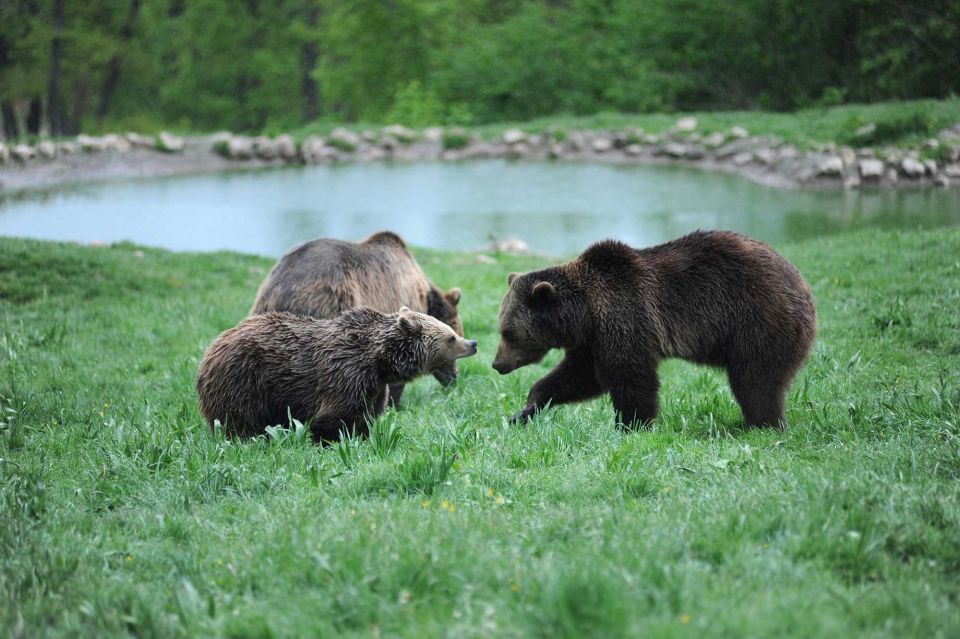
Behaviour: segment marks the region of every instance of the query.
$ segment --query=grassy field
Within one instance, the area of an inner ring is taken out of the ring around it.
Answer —
[[[175,254],[123,244],[104,249],[0,238],[0,634],[14,636],[332,636],[957,637],[960,628],[960,230],[919,233],[866,232],[778,247],[802,269],[818,298],[821,330],[818,345],[790,395],[787,431],[745,430],[721,374],[677,361],[663,365],[662,416],[651,430],[623,433],[614,428],[608,399],[548,411],[526,427],[508,427],[506,417],[522,405],[528,386],[558,357],[500,378],[489,367],[496,345],[496,312],[508,272],[539,266],[538,259],[498,256],[494,264],[479,263],[473,255],[418,252],[425,269],[442,287],[461,286],[466,333],[480,342],[480,355],[464,362],[459,384],[445,392],[429,377],[408,387],[403,408],[379,418],[370,439],[321,448],[290,431],[242,444],[211,435],[198,415],[193,380],[202,350],[222,331],[244,316],[271,261],[237,254]]]
[[[794,112],[726,111],[640,114],[602,113],[590,116],[552,116],[526,122],[498,123],[466,128],[490,139],[500,136],[506,129],[517,128],[532,133],[548,130],[568,131],[578,129],[608,130],[639,127],[650,133],[662,133],[672,128],[680,117],[690,115],[697,117],[701,133],[721,132],[728,133],[733,126],[743,126],[753,135],[773,135],[802,148],[810,148],[819,143],[833,142],[858,146],[886,145],[917,146],[947,126],[960,122],[960,98],[944,100],[891,101],[872,104],[851,104],[832,107],[803,109]],[[301,140],[311,134],[326,135],[340,123],[317,122],[294,131],[292,135]],[[867,124],[876,124],[876,130],[868,136],[857,136],[855,131]],[[346,125],[355,130],[383,126],[363,123]]]

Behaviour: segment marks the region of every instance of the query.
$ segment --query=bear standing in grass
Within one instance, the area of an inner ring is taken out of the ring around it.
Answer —
[[[333,320],[320,320],[283,313],[270,313],[253,316],[221,334],[204,355],[196,380],[201,412],[210,425],[218,419],[230,435],[253,436],[263,433],[266,426],[288,424],[288,415],[304,423],[309,422],[315,441],[336,438],[343,428],[367,434],[366,418],[381,414],[387,401],[387,385],[408,382],[421,375],[449,367],[456,359],[476,354],[476,341],[459,338],[449,326],[430,316],[404,308],[390,316],[365,307],[347,311]]]
[[[747,424],[761,426],[783,425],[787,389],[809,353],[816,334],[815,303],[808,285],[794,266],[767,245],[730,231],[698,231],[665,244],[640,250],[612,240],[595,243],[578,258],[560,266],[509,277],[509,289],[502,302],[499,317],[501,340],[493,366],[501,375],[542,359],[551,348],[565,348],[563,361],[530,389],[526,405],[512,420],[526,420],[547,404],[558,405],[610,393],[618,424],[646,424],[658,415],[658,364],[664,358],[678,358],[724,368]]]
[[[445,293],[434,285],[426,276],[402,239],[392,232],[381,231],[358,243],[329,239],[318,239],[306,242],[289,250],[273,268],[258,292],[251,314],[260,314],[273,311],[290,313],[322,319],[332,318],[349,309],[364,306],[386,313],[393,313],[402,306],[430,315],[449,325],[460,337],[464,335],[457,308],[461,294],[457,287]],[[457,378],[457,367],[453,363],[446,369],[434,371],[435,378],[446,386]],[[391,384],[390,397],[392,405],[398,405],[403,391],[403,384]]]

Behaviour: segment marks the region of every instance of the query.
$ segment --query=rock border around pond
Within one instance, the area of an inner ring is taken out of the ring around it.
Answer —
[[[476,159],[597,162],[627,164],[666,164],[732,172],[764,184],[785,187],[842,188],[914,186],[954,186],[960,183],[960,122],[917,148],[871,148],[824,144],[807,151],[772,136],[755,136],[739,125],[727,131],[700,132],[696,117],[685,116],[665,133],[648,133],[637,127],[605,131],[548,129],[538,134],[510,128],[492,140],[460,128],[430,128],[418,131],[399,125],[357,132],[340,126],[325,136],[312,135],[297,143],[291,135],[247,136],[224,132],[206,136],[181,137],[165,132],[150,137],[134,133],[93,136],[81,135],[73,140],[10,145],[0,144],[0,188],[25,189],[112,178],[161,176],[293,164],[327,164],[389,161],[434,161],[453,162]]]

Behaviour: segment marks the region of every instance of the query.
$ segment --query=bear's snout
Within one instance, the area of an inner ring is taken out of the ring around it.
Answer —
[[[499,374],[504,375],[509,373],[513,371],[516,367],[511,365],[509,362],[497,360],[493,360],[492,366]]]

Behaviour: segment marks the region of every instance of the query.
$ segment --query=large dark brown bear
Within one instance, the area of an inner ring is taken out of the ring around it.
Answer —
[[[610,393],[618,424],[630,425],[648,423],[658,415],[658,364],[664,358],[678,358],[724,368],[747,425],[782,426],[786,391],[810,351],[816,332],[815,304],[809,286],[795,267],[765,244],[735,233],[722,231],[698,231],[670,242],[640,251],[613,240],[596,243],[575,260],[559,266],[524,274],[511,274],[499,317],[501,340],[493,366],[501,375],[542,359],[551,348],[564,348],[565,356],[551,372],[532,386],[525,406],[511,421],[526,420],[542,407],[584,400],[606,392]]]
[[[332,318],[349,309],[364,306],[386,313],[394,313],[402,306],[430,315],[449,325],[460,337],[464,334],[457,308],[462,293],[457,287],[445,293],[428,279],[402,239],[392,232],[381,231],[358,243],[329,239],[317,239],[295,246],[285,254],[273,268],[259,290],[251,314],[260,314],[272,311],[285,312],[322,319]],[[447,385],[456,379],[457,371],[455,362],[448,369],[435,371],[434,375],[441,384]],[[394,384],[390,390],[390,402],[398,406],[404,385]]]
[[[438,319],[404,308],[390,316],[368,308],[352,309],[329,321],[283,313],[268,313],[249,317],[235,327],[222,333],[206,352],[198,370],[196,384],[201,412],[211,426],[218,419],[230,435],[253,436],[263,433],[266,426],[288,423],[288,414],[303,423],[310,423],[315,441],[336,438],[342,429],[355,429],[360,435],[367,432],[366,419],[381,414],[387,401],[387,385],[409,382],[420,375],[449,367],[456,359],[476,354],[476,340],[466,341]]]

